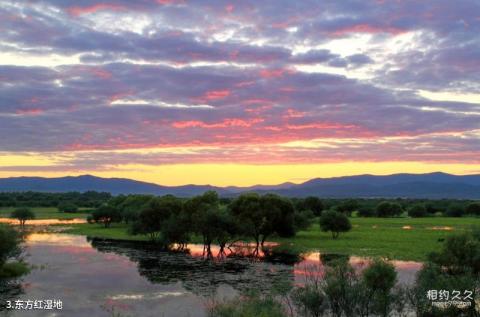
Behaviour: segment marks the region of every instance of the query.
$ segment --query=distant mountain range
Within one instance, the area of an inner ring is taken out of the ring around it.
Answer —
[[[437,172],[425,174],[396,174],[383,176],[369,175],[350,176],[329,178],[316,178],[300,184],[286,183],[275,185],[259,185],[248,187],[218,187],[207,185],[164,186],[151,183],[119,178],[102,178],[89,175],[54,178],[28,177],[0,178],[0,192],[23,191],[59,192],[76,191],[80,192],[89,191],[96,191],[109,192],[115,195],[120,194],[151,194],[160,195],[171,194],[183,197],[188,197],[203,193],[208,190],[215,190],[222,196],[234,196],[244,192],[256,192],[261,193],[272,192],[291,197],[303,197],[312,195],[322,197],[342,198],[351,197],[357,197],[372,198],[376,197],[441,198],[461,198],[480,199],[480,174],[460,176]]]

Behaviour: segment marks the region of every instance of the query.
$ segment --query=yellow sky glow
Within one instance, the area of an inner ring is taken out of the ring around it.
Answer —
[[[277,184],[285,182],[300,183],[316,177],[329,177],[364,174],[387,175],[401,172],[410,173],[423,173],[439,171],[456,174],[465,174],[480,173],[480,166],[472,164],[429,164],[418,162],[343,162],[341,163],[290,164],[266,165],[234,164],[173,164],[153,166],[147,165],[135,165],[131,164],[119,166],[109,171],[74,171],[70,172],[60,171],[56,172],[30,171],[0,171],[0,177],[27,176],[58,177],[68,175],[90,174],[102,177],[114,177],[127,178],[171,186],[189,184],[210,184],[220,186],[234,185],[239,186],[246,186],[258,184]]]

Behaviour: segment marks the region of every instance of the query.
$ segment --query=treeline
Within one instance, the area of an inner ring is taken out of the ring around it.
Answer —
[[[103,192],[89,191],[81,193],[79,192],[55,193],[37,192],[30,191],[28,192],[0,192],[0,207],[58,207],[64,205],[73,205],[79,207],[96,208],[110,200],[113,196],[109,193]]]
[[[440,215],[450,217],[460,217],[466,215],[480,216],[480,202],[469,200],[442,199],[438,200],[424,199],[408,199],[404,198],[390,199],[363,199],[359,198],[353,199],[320,199],[316,197],[309,197],[305,198],[284,198],[292,203],[296,211],[303,212],[308,211],[319,217],[323,210],[332,210],[343,213],[349,216],[353,214],[362,217],[392,217],[401,216],[422,217]],[[31,192],[0,192],[0,207],[55,207],[64,212],[73,212],[80,208],[96,208],[110,201],[122,201],[129,198],[125,205],[136,210],[143,205],[144,201],[154,197],[150,195],[121,195],[113,197],[110,193],[90,191],[84,192],[50,193],[29,191]],[[220,206],[229,206],[236,198],[222,197],[218,199]],[[126,215],[127,220],[130,216],[131,211],[126,211],[122,206],[122,213]],[[189,199],[181,199],[182,203]]]
[[[297,231],[308,226],[314,216],[313,212],[307,209],[300,210],[295,208],[291,200],[272,194],[259,195],[254,193],[244,194],[235,199],[227,201],[220,199],[215,191],[209,191],[201,195],[188,199],[183,199],[170,195],[160,197],[145,195],[118,196],[113,198],[106,204],[95,210],[89,218],[89,222],[103,223],[108,228],[112,222],[118,222],[122,221],[129,224],[131,234],[142,234],[148,236],[150,240],[165,248],[171,248],[175,245],[179,249],[183,249],[193,236],[200,237],[203,243],[205,252],[210,253],[212,244],[219,245],[221,254],[231,244],[239,240],[256,241],[256,251],[263,246],[267,238],[272,236],[289,237],[294,236]]]
[[[321,199],[322,210],[334,210],[351,216],[353,214],[360,217],[396,217],[401,216],[420,217],[435,216],[458,217],[469,215],[470,216],[480,216],[480,201],[445,199],[436,200],[424,199],[406,199],[402,198],[394,199],[385,199],[379,198],[377,199]],[[293,198],[292,200],[295,205],[303,205],[305,200]]]

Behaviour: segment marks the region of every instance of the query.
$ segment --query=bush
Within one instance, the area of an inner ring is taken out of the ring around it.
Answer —
[[[318,287],[318,284],[308,283],[302,287],[298,287],[293,290],[291,294],[292,300],[296,307],[299,312],[303,313],[304,316],[322,316],[327,308],[327,298],[325,294],[322,289]]]
[[[351,230],[351,224],[348,218],[345,214],[338,212],[329,210],[323,213],[320,219],[320,226],[321,230],[326,232],[331,231],[332,235],[334,239],[338,238],[340,232],[346,232]]]
[[[30,272],[29,268],[25,263],[21,262],[11,262],[3,264],[3,266],[0,266],[0,279],[4,279],[15,278],[19,277]]]
[[[287,316],[284,311],[281,304],[272,298],[270,297],[262,297],[255,295],[248,295],[248,296],[223,303],[215,304],[211,309],[209,313],[209,317],[285,317]]]
[[[11,227],[7,225],[0,225],[0,267],[10,258],[15,257],[19,255],[21,251],[19,244],[20,244],[21,238],[17,231]]]
[[[473,274],[480,277],[480,240],[476,231],[474,234],[468,233],[457,235],[449,236],[444,243],[442,249],[438,252],[431,253],[429,256],[430,261],[442,267],[451,274],[457,275],[466,274]]]
[[[392,290],[395,285],[397,278],[397,274],[394,267],[391,263],[376,258],[362,273],[362,281],[366,289],[367,297],[371,298],[371,311],[381,316],[388,316],[390,311],[393,298],[391,294]]]
[[[315,216],[311,210],[305,210],[301,211],[296,211],[294,214],[294,225],[296,229],[296,231],[301,230],[306,230],[311,224],[312,220]]]
[[[428,214],[424,205],[412,205],[408,210],[408,215],[411,217],[424,217]]]

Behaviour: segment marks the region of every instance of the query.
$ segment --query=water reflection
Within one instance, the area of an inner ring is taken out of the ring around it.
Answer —
[[[28,220],[25,225],[28,226],[53,225],[64,224],[82,224],[87,223],[86,219],[78,218],[74,218],[72,219],[38,219]],[[0,223],[4,223],[14,225],[19,225],[19,221],[17,219],[9,218],[0,218]]]
[[[22,300],[33,299],[63,299],[64,309],[59,316],[111,316],[103,307],[113,307],[124,316],[206,316],[205,306],[211,298],[230,298],[243,291],[255,289],[259,291],[268,292],[277,281],[289,281],[299,285],[304,282],[306,273],[322,274],[323,267],[334,259],[342,258],[359,267],[367,262],[365,258],[328,255],[313,253],[301,255],[290,252],[284,252],[272,245],[261,253],[262,257],[254,258],[247,256],[251,251],[251,245],[234,245],[222,259],[217,256],[218,248],[212,248],[213,259],[208,259],[203,252],[203,245],[188,245],[189,252],[166,252],[158,250],[146,243],[109,241],[64,234],[32,234],[26,239],[27,253],[26,261],[37,266],[29,275],[25,276],[22,283],[23,293],[18,288],[12,296]],[[398,270],[400,279],[404,281],[412,279],[420,264],[415,262],[394,262]],[[27,312],[13,312],[10,316],[32,316]],[[319,270],[312,271],[307,268],[315,264]],[[14,293],[15,287],[9,288]]]
[[[100,252],[120,254],[127,257],[131,261],[137,264],[139,274],[153,283],[167,284],[180,282],[185,289],[199,296],[210,296],[215,293],[220,286],[228,286],[240,292],[253,289],[265,292],[270,290],[278,279],[294,281],[293,267],[281,263],[272,263],[245,255],[250,255],[254,251],[248,246],[232,246],[223,258],[219,259],[219,248],[212,248],[211,257],[203,253],[203,246],[197,245],[189,245],[189,252],[168,252],[157,250],[152,246],[146,243],[122,242],[121,243],[102,239],[91,239],[90,241],[93,247]]]

